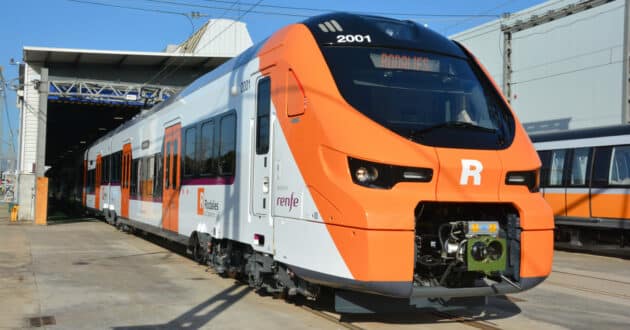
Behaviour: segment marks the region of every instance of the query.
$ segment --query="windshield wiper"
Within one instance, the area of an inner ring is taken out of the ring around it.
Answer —
[[[497,133],[496,129],[479,126],[469,122],[455,121],[448,121],[421,129],[416,130],[415,128],[410,131],[410,136],[413,138],[420,137],[424,134],[431,131],[443,128],[452,128],[472,130],[483,132],[492,133]]]

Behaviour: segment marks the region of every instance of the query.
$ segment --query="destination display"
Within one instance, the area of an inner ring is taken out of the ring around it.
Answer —
[[[440,61],[436,59],[432,59],[425,56],[407,55],[403,54],[385,53],[370,53],[370,58],[375,68],[384,69],[395,69],[428,72],[440,72]]]

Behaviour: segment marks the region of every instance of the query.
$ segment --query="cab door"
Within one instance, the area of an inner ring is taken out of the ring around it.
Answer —
[[[181,144],[181,124],[176,124],[165,129],[163,148],[163,185],[162,208],[162,223],[163,229],[175,232],[178,232],[179,193],[180,184]]]
[[[271,127],[270,123],[271,115],[271,79],[268,77],[261,77],[257,83],[256,112],[256,117],[254,125],[255,148],[252,148],[253,165],[252,168],[253,186],[251,190],[251,197],[253,214],[263,218],[269,214],[271,194],[270,195],[271,162],[270,155]]]
[[[102,168],[102,157],[99,153],[96,158],[95,180],[95,209],[100,210],[102,209],[100,204],[101,190]]]
[[[132,152],[131,145],[132,144],[128,143],[123,146],[122,158],[121,181],[121,216],[124,218],[129,218],[129,208],[130,190],[131,174]]]

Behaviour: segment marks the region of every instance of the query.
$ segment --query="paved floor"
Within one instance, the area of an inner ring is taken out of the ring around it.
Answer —
[[[211,274],[191,260],[139,237],[123,233],[100,221],[62,222],[43,227],[26,224],[10,224],[6,207],[0,204],[0,328],[20,328],[43,325],[47,328],[72,329],[151,329],[155,328],[258,329],[282,328],[295,329],[330,329],[348,325],[333,322],[341,316],[329,313],[327,319],[279,299],[259,295],[233,280]],[[553,274],[547,281],[533,290],[507,297],[492,297],[485,308],[470,309],[459,314],[416,313],[340,318],[354,326],[367,329],[437,328],[442,329],[469,328],[493,329],[552,328],[590,329],[595,328],[628,329],[630,320],[630,260],[556,251]]]
[[[0,328],[18,328],[30,326],[29,318],[52,316],[57,328],[70,329],[108,329],[195,328],[205,327],[213,329],[276,328],[306,329],[331,327],[331,322],[304,311],[295,306],[253,293],[245,286],[205,272],[205,268],[188,259],[138,237],[122,233],[101,222],[89,222],[67,223],[42,227],[30,225],[12,225],[0,219]]]

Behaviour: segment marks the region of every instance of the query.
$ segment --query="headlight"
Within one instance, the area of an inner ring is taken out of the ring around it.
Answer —
[[[389,189],[399,182],[431,182],[433,172],[432,169],[407,167],[383,164],[371,162],[349,157],[348,159],[350,172],[353,182],[360,185],[372,188],[378,188]]]
[[[506,176],[505,183],[507,185],[522,185],[527,186],[530,192],[539,192],[539,170],[528,171],[508,172]]]
[[[364,184],[368,184],[375,181],[378,177],[378,169],[375,169],[377,168],[373,166],[370,166],[366,167],[360,167],[356,170],[355,175],[356,179],[360,182]]]
[[[488,253],[487,249],[487,245],[483,242],[479,241],[473,244],[471,250],[471,255],[474,260],[480,262],[486,259]]]
[[[495,261],[499,260],[501,257],[503,253],[503,247],[500,242],[495,240],[489,243],[486,249],[487,255],[490,260]]]

